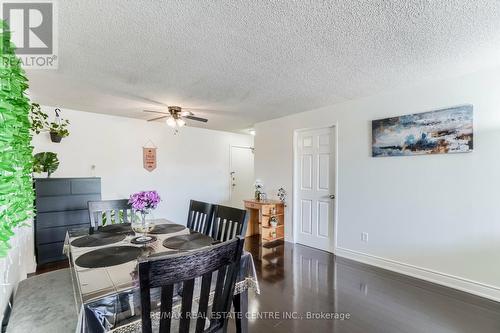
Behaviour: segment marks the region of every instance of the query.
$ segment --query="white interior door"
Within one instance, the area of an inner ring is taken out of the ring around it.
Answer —
[[[333,128],[324,128],[322,129],[310,130],[301,132],[297,135],[295,163],[298,171],[295,178],[295,220],[296,242],[325,251],[333,252],[334,223],[335,173],[335,161]]]
[[[244,207],[243,200],[248,199],[252,199],[254,195],[253,187],[254,181],[254,154],[252,148],[248,147],[231,146],[230,176],[231,184],[231,199],[230,197],[231,206],[242,208]]]

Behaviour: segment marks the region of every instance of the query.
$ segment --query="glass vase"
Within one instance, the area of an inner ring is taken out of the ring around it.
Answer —
[[[140,212],[140,219],[135,219],[133,223],[132,224],[132,228],[135,233],[137,242],[146,242],[152,239],[152,237],[148,236],[148,233],[152,230],[153,226],[150,219],[149,220],[148,216],[150,212],[149,210],[145,210]]]

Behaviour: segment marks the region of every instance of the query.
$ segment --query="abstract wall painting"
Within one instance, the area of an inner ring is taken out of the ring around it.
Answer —
[[[372,157],[397,156],[404,156],[434,154],[460,153],[471,152],[473,149],[473,105],[464,105],[460,106],[427,112],[382,119],[372,121]]]

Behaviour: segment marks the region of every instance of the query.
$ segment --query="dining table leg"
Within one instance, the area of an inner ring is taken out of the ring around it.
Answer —
[[[243,291],[243,292],[233,296],[233,304],[235,312],[235,316],[236,330],[237,333],[248,333],[248,320],[247,316],[248,310],[248,290]]]

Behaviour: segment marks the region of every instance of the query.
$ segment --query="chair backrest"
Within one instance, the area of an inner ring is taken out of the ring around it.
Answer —
[[[244,237],[246,232],[248,215],[246,210],[230,207],[219,205],[217,205],[214,210],[213,226],[211,232],[211,237],[216,240],[224,242],[237,236],[241,236]]]
[[[187,227],[198,232],[202,233],[206,235],[210,235],[209,232],[211,229],[212,223],[213,205],[208,203],[192,200],[191,199],[188,214]]]
[[[230,310],[235,285],[238,273],[244,240],[240,236],[229,241],[194,251],[152,258],[144,258],[139,260],[139,275],[141,299],[142,333],[152,333],[150,288],[161,288],[159,323],[159,332],[171,332],[171,318],[177,318],[172,312],[174,284],[182,282],[182,297],[179,316],[179,333],[186,333],[190,331],[191,318],[197,318],[195,332],[215,332],[227,327],[227,314]],[[212,274],[217,270],[217,275],[211,311],[209,311],[209,301],[211,290]],[[201,277],[200,295],[194,295],[194,286],[196,277]],[[194,298],[198,299],[198,310],[196,316],[190,315]],[[210,320],[210,327],[205,330],[206,318]]]
[[[132,209],[127,199],[120,199],[116,200],[90,201],[88,203],[88,208],[91,226],[96,229],[104,224],[108,225],[112,224],[130,222],[134,220],[134,214]]]

